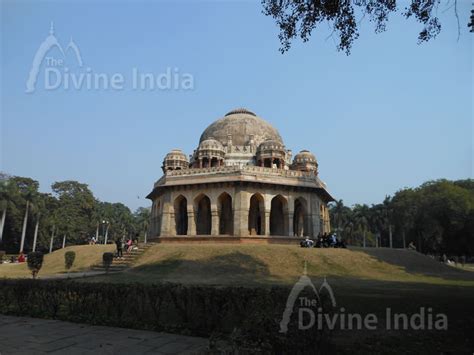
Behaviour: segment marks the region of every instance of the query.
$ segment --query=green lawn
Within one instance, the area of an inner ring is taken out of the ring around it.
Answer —
[[[115,250],[113,245],[83,245],[81,246],[72,246],[57,250],[50,254],[45,255],[42,268],[39,273],[39,278],[46,276],[63,273],[67,272],[65,268],[64,254],[68,251],[76,251],[76,256],[75,261],[69,272],[88,271],[92,265],[102,262],[102,253]],[[27,278],[31,277],[31,273],[28,268],[25,262],[20,264],[0,264],[0,278]]]
[[[117,282],[175,282],[185,284],[228,285],[253,286],[260,285],[292,285],[302,273],[306,262],[308,275],[313,278],[323,277],[398,282],[467,286],[474,286],[474,273],[464,271],[449,267],[421,254],[407,250],[373,249],[305,249],[293,245],[227,244],[158,244],[149,249],[138,261],[133,268],[122,273],[96,277],[91,280]]]

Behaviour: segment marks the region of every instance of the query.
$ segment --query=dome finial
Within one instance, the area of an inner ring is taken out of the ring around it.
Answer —
[[[237,108],[233,110],[232,110],[225,115],[225,116],[229,116],[235,114],[248,114],[254,116],[256,116],[257,115],[253,112],[245,108]]]

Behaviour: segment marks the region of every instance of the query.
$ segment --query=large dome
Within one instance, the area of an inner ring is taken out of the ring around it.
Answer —
[[[276,129],[272,125],[249,110],[243,109],[236,109],[228,113],[223,117],[214,122],[204,130],[200,138],[200,143],[205,140],[213,138],[225,145],[228,143],[228,136],[232,135],[232,145],[237,146],[242,146],[249,145],[250,141],[253,135],[253,144],[258,145],[267,140],[272,140],[283,144],[282,138]]]

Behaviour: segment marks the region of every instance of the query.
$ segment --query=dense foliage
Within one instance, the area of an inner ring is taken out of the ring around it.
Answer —
[[[441,180],[427,182],[417,188],[406,188],[399,191],[392,197],[388,197],[381,203],[370,206],[364,205],[356,205],[351,208],[344,206],[342,199],[330,207],[331,227],[350,244],[363,246],[364,238],[367,246],[374,246],[378,243],[382,246],[390,246],[390,238],[394,247],[405,247],[412,241],[420,251],[426,253],[460,255],[474,255],[474,179],[455,181]]]
[[[85,244],[90,238],[98,236],[101,243],[107,233],[108,240],[125,237],[139,235],[142,239],[147,228],[149,209],[140,207],[134,214],[123,203],[116,203],[102,202],[95,198],[92,192],[87,185],[74,181],[55,182],[51,187],[53,193],[43,193],[39,191],[39,183],[31,178],[12,176],[0,174],[0,213],[6,211],[3,232],[0,236],[0,249],[4,249],[9,253],[18,253],[20,248],[23,226],[26,219],[25,247],[26,251],[32,250],[36,226],[38,226],[37,245],[36,250],[48,251],[52,235],[57,236],[54,240],[53,249],[62,246],[62,236],[66,235],[69,244]]]
[[[36,277],[40,270],[42,266],[43,262],[43,253],[39,252],[32,252],[28,254],[27,261],[28,268],[31,270],[33,278],[37,278]]]
[[[73,251],[69,251],[64,254],[65,259],[65,267],[67,270],[71,269],[71,268],[73,265],[76,257],[76,253]]]
[[[264,350],[264,353],[297,353],[305,348],[316,350],[325,339],[325,330],[318,330],[314,326],[311,331],[298,331],[298,317],[291,317],[287,334],[279,333],[279,325],[290,289],[284,287],[264,288],[185,286],[178,284],[140,284],[84,283],[57,281],[22,280],[0,280],[0,313],[35,317],[59,319],[84,323],[182,333],[219,339],[225,337],[235,343],[243,353],[254,353],[255,349]],[[319,298],[327,304],[326,296],[323,292]]]
[[[365,17],[374,24],[375,33],[386,31],[389,15],[400,10],[404,18],[413,18],[422,25],[418,37],[418,43],[426,42],[437,36],[441,30],[441,25],[438,15],[443,11],[451,10],[458,20],[458,36],[460,32],[459,20],[457,8],[457,0],[413,0],[407,1],[383,0],[262,0],[263,13],[274,18],[280,30],[279,38],[281,43],[280,51],[283,53],[289,50],[294,39],[300,37],[304,42],[308,41],[313,31],[322,27],[329,27],[332,31],[331,36],[335,35],[339,41],[337,48],[349,55],[353,43],[359,36],[359,25]]]

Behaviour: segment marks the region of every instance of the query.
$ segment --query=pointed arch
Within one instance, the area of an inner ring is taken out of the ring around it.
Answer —
[[[233,235],[233,217],[232,198],[227,192],[223,192],[218,198],[218,202],[219,224],[219,234]]]
[[[200,194],[195,198],[194,203],[195,210],[196,232],[197,235],[211,235],[212,222],[211,209],[211,204],[210,200],[208,196],[204,194]]]
[[[187,203],[187,199],[183,195],[179,195],[174,201],[175,226],[176,235],[187,235],[188,225]]]
[[[271,200],[270,223],[270,235],[278,235],[283,236],[288,235],[288,225],[286,216],[287,216],[288,207],[287,200],[281,195],[277,195]]]
[[[250,201],[249,213],[248,218],[248,227],[249,235],[265,235],[264,225],[265,227],[265,204],[263,196],[259,193],[256,193],[251,196]]]

